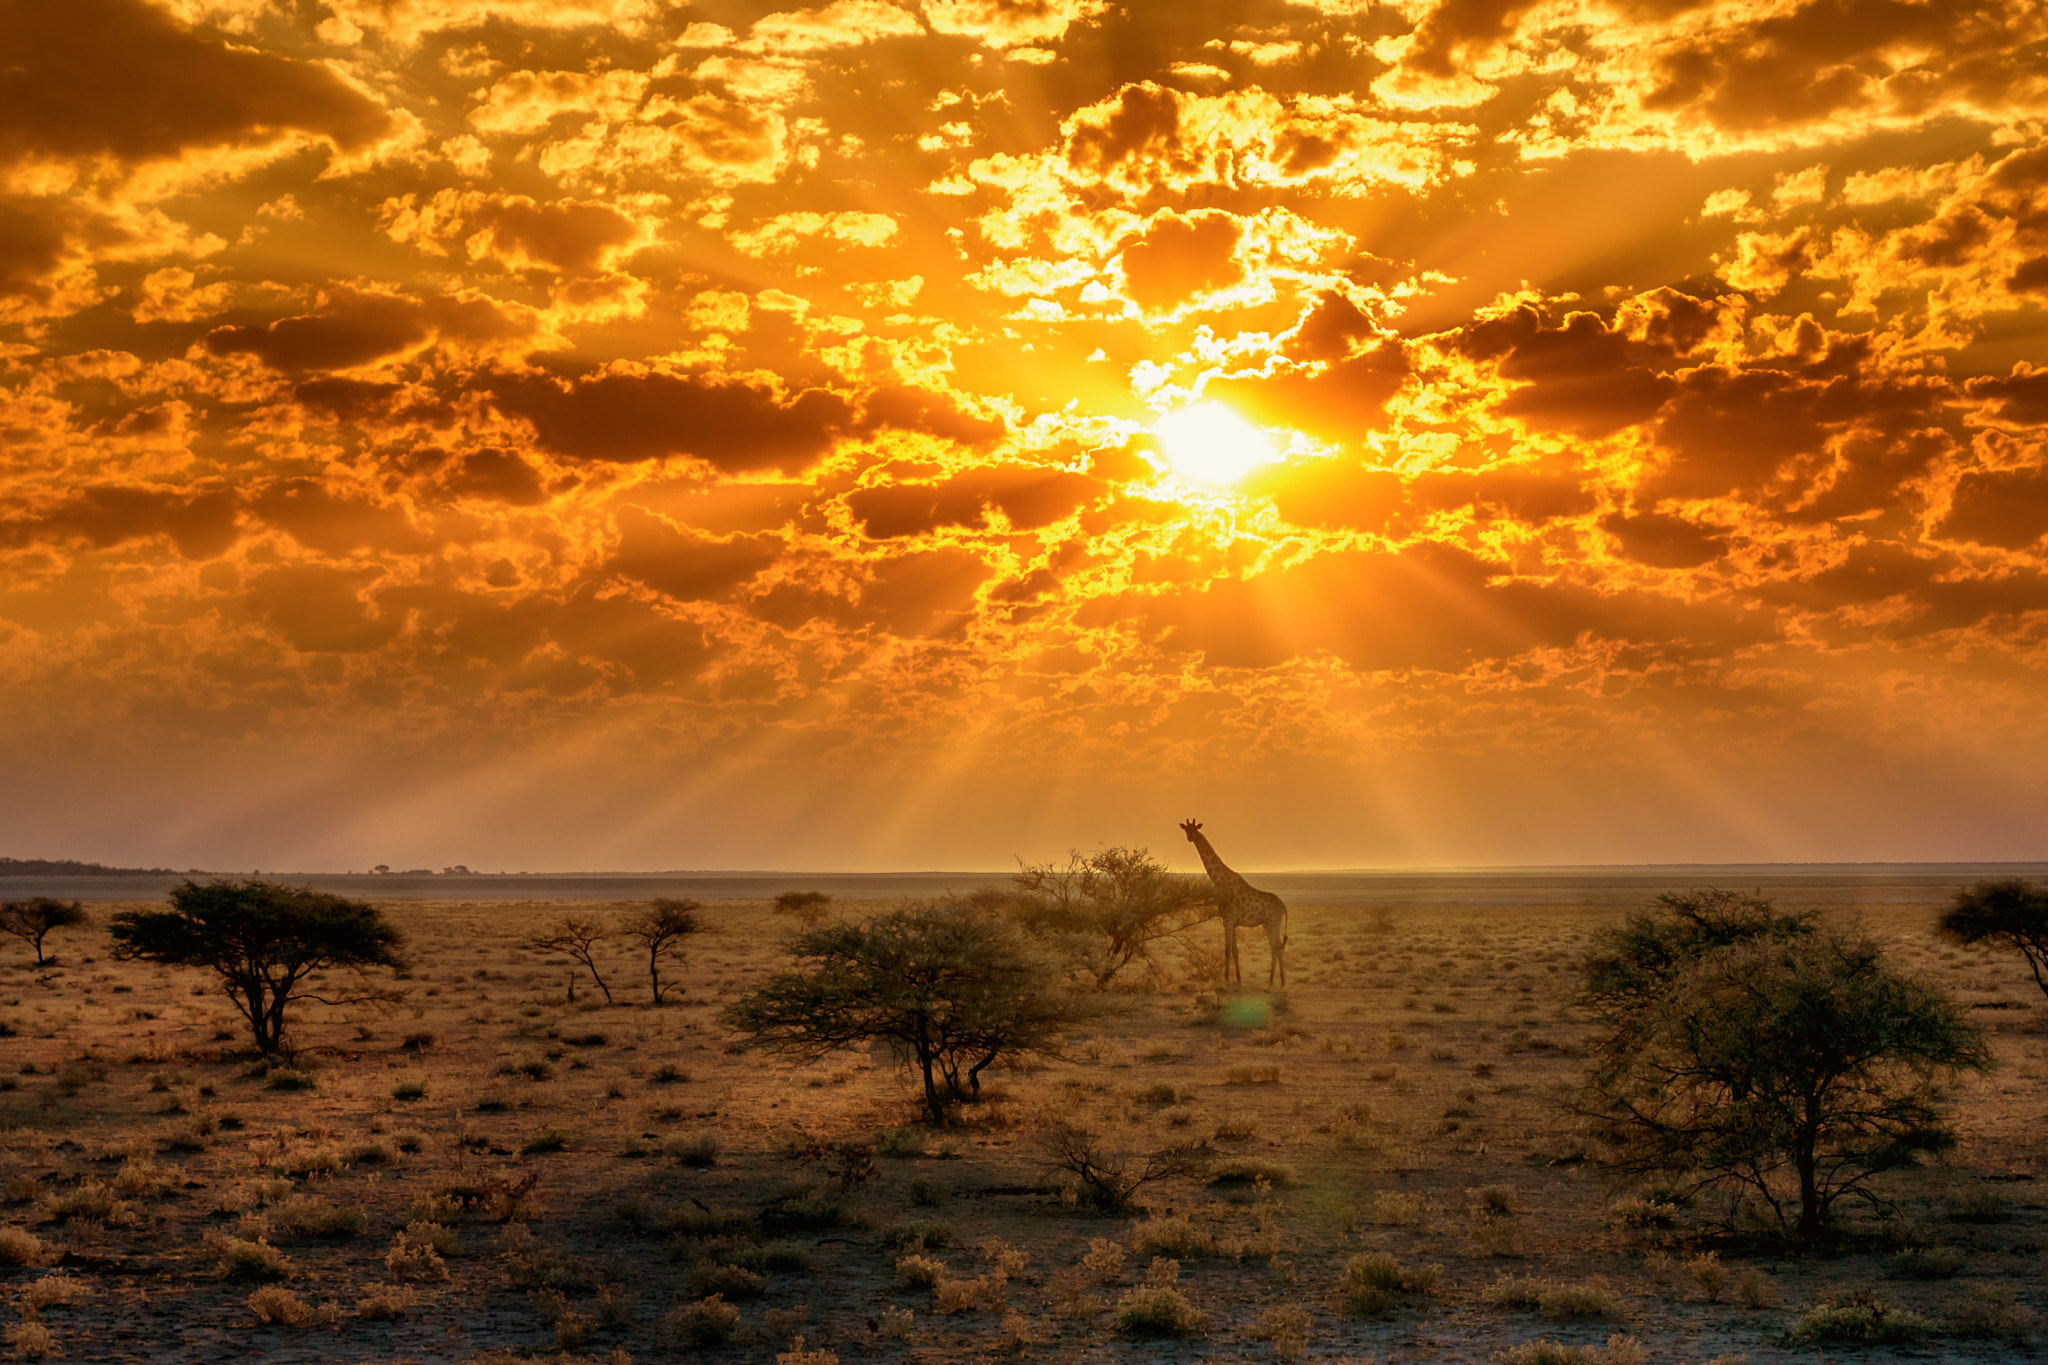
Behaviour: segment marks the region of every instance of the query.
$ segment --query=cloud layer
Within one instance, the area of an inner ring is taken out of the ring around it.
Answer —
[[[1201,813],[1255,864],[2038,856],[2048,603],[2048,72],[2035,60],[2048,20],[2021,0],[1619,0],[1248,3],[1218,25],[1194,9],[1043,0],[838,0],[812,9],[647,1],[0,4],[0,720],[18,853],[179,862],[582,866],[992,864],[1100,839],[1168,847],[1167,818]],[[1261,430],[1274,457],[1210,484],[1150,431],[1159,415],[1219,401]]]

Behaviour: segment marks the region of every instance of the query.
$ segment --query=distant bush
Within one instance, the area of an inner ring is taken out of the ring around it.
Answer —
[[[1907,1310],[1893,1309],[1865,1290],[1849,1296],[1824,1296],[1792,1325],[1789,1336],[1794,1343],[1847,1342],[1864,1345],[1883,1345],[1920,1341],[1934,1334],[1935,1326],[1929,1319]]]
[[[427,1088],[423,1081],[401,1081],[393,1085],[391,1093],[393,1099],[400,1101],[413,1101],[422,1099],[426,1096]]]
[[[339,1206],[323,1199],[300,1196],[288,1200],[272,1209],[271,1216],[278,1226],[291,1235],[338,1239],[359,1236],[366,1230],[367,1216],[362,1209]]]
[[[1405,1306],[1406,1296],[1432,1293],[1441,1276],[1442,1266],[1405,1267],[1390,1253],[1374,1252],[1354,1256],[1348,1261],[1337,1290],[1341,1311],[1349,1317],[1389,1317]]]
[[[1213,1236],[1183,1215],[1150,1218],[1131,1227],[1130,1233],[1134,1248],[1140,1254],[1155,1257],[1187,1258],[1215,1254],[1216,1246]]]
[[[670,1315],[664,1320],[665,1334],[694,1346],[703,1347],[718,1345],[731,1340],[739,1329],[741,1318],[740,1310],[725,1301],[721,1295],[713,1294]]]
[[[708,1168],[716,1165],[720,1146],[717,1135],[707,1132],[680,1134],[669,1138],[661,1145],[664,1155],[685,1167]]]
[[[1483,1300],[1494,1307],[1529,1307],[1556,1318],[1621,1315],[1621,1307],[1605,1281],[1597,1277],[1577,1284],[1541,1277],[1503,1276],[1482,1292]]]
[[[2016,1303],[2013,1288],[2003,1284],[1980,1283],[1968,1286],[1961,1301],[1946,1317],[1951,1335],[1969,1338],[2004,1340],[2015,1345],[2022,1345],[2030,1341],[2038,1324],[2038,1315],[2032,1310]]]
[[[291,1291],[276,1285],[268,1285],[253,1291],[244,1301],[259,1320],[268,1324],[299,1326],[311,1321],[315,1315],[314,1310]]]
[[[224,1275],[231,1279],[274,1279],[290,1277],[295,1269],[288,1257],[267,1242],[223,1236],[217,1246],[218,1264]]]
[[[1906,1277],[1920,1279],[1943,1279],[1953,1277],[1961,1272],[1967,1263],[1967,1254],[1958,1248],[1949,1246],[1934,1246],[1922,1248],[1911,1248],[1898,1252],[1890,1258],[1890,1265],[1896,1273]]]
[[[706,1261],[698,1265],[693,1273],[693,1282],[697,1293],[704,1296],[717,1295],[736,1301],[760,1298],[767,1292],[767,1280],[761,1273],[738,1266]]]
[[[1146,1284],[1134,1288],[1118,1300],[1115,1306],[1116,1331],[1123,1336],[1182,1338],[1206,1333],[1210,1320],[1208,1315],[1197,1308],[1177,1286],[1179,1266],[1172,1260],[1154,1260]]]
[[[895,1270],[899,1279],[907,1288],[932,1289],[947,1276],[947,1267],[944,1262],[913,1253],[899,1258],[895,1264]]]
[[[48,1248],[40,1238],[20,1227],[0,1227],[0,1265],[30,1267],[42,1264],[48,1255]]]
[[[916,1219],[894,1224],[883,1231],[882,1240],[885,1246],[904,1251],[942,1249],[950,1245],[954,1233],[946,1224],[930,1220]]]

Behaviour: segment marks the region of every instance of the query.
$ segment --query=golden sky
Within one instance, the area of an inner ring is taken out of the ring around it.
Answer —
[[[0,822],[11,854],[240,867],[990,867],[1110,841],[1186,856],[1173,822],[1194,814],[1241,867],[1725,860],[2037,858],[2048,852],[2048,464],[2048,11],[2033,0],[1180,0],[841,0],[808,10],[714,0],[0,0]]]

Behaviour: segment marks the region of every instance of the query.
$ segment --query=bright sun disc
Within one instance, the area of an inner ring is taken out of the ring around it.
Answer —
[[[1232,484],[1260,465],[1275,460],[1276,454],[1267,436],[1221,403],[1207,402],[1179,409],[1160,418],[1153,426],[1173,471],[1190,480],[1215,485]]]

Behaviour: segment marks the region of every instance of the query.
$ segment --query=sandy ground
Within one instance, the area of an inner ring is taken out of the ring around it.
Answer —
[[[775,966],[790,923],[761,902],[713,902],[680,970],[681,999],[657,1010],[623,944],[609,958],[610,1006],[560,958],[522,950],[519,936],[571,908],[609,914],[620,906],[391,902],[417,959],[404,1004],[384,1013],[306,1007],[297,1037],[314,1048],[314,1089],[274,1089],[243,1055],[239,1022],[202,974],[112,962],[100,930],[55,935],[61,968],[39,973],[16,951],[1,965],[0,1226],[40,1238],[42,1265],[0,1267],[8,1341],[19,1352],[90,1360],[461,1361],[492,1352],[599,1359],[838,1360],[1483,1360],[1537,1339],[1590,1347],[1634,1337],[1649,1361],[1814,1360],[1786,1342],[1786,1326],[1822,1293],[1863,1291],[1941,1323],[1972,1285],[2005,1285],[2047,1317],[2048,1007],[2016,958],[1949,947],[1929,935],[1940,897],[1868,887],[1813,889],[1806,901],[1864,920],[1908,964],[1948,983],[1992,1032],[2001,1067],[1958,1096],[1963,1142],[1947,1162],[1890,1179],[1897,1210],[1860,1250],[1823,1258],[1621,1225],[1610,1206],[1631,1191],[1606,1179],[1561,1103],[1578,1078],[1586,1029],[1569,1005],[1588,934],[1619,916],[1610,904],[1399,911],[1385,925],[1356,905],[1296,909],[1284,1001],[1253,993],[1242,1026],[1220,1025],[1217,995],[1169,951],[1163,978],[1045,1067],[999,1074],[989,1100],[951,1132],[919,1130],[910,1078],[887,1058],[852,1053],[804,1068],[730,1046],[718,1010]],[[1033,1133],[1064,1119],[1136,1151],[1200,1137],[1272,1182],[1152,1185],[1133,1216],[1077,1208],[1038,1161]],[[1177,1288],[1210,1319],[1204,1335],[1151,1343],[1117,1336],[1113,1308],[1177,1239]],[[1442,1271],[1435,1288],[1384,1320],[1342,1317],[1333,1292],[1349,1258],[1373,1250]],[[1592,1317],[1490,1305],[1482,1294],[1504,1274],[1591,1285]],[[1941,1336],[1867,1354],[1966,1359],[2026,1358],[2039,1347]],[[692,1347],[679,1311],[721,1288],[740,1314],[729,1343]],[[1953,1248],[1942,1279],[1901,1276],[1890,1257],[1901,1245]],[[896,1263],[921,1237],[951,1289],[906,1286]],[[873,1176],[842,1181],[836,1143],[875,1145]],[[1266,947],[1255,934],[1244,951],[1247,979],[1264,980]],[[1213,924],[1196,933],[1197,955],[1216,951]]]

